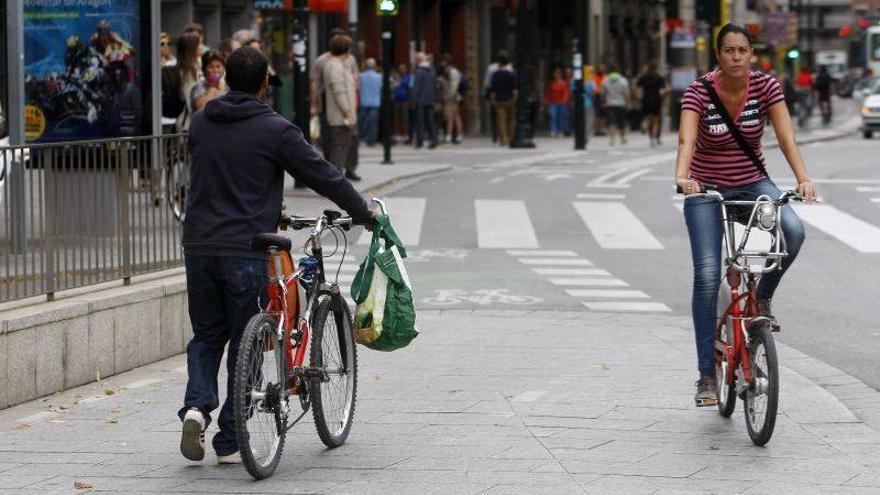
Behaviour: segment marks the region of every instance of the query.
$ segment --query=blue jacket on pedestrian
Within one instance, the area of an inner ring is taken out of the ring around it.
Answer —
[[[415,75],[411,98],[413,102],[420,105],[434,105],[436,101],[436,94],[437,76],[434,67],[419,65],[416,70]]]
[[[376,71],[368,68],[359,75],[360,95],[360,107],[377,108],[381,106],[381,92],[383,84],[382,76]]]
[[[190,184],[183,230],[182,242],[185,255],[198,255],[264,258],[265,254],[251,251],[250,239],[256,234],[276,231],[281,209],[285,172],[335,203],[355,219],[366,220],[371,215],[366,201],[336,167],[327,162],[304,138],[301,130],[250,94],[234,91],[209,102],[203,111],[194,114],[189,131],[188,146],[192,163]]]

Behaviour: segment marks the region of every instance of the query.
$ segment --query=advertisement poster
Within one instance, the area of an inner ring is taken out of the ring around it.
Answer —
[[[143,86],[149,87],[149,75],[143,73],[143,57],[149,56],[149,46],[142,46],[141,0],[24,0],[25,84],[25,133],[27,141],[38,142],[78,140],[135,135],[141,134],[145,104],[142,95]]]

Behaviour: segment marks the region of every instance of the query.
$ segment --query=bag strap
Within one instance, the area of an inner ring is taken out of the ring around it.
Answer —
[[[752,147],[748,143],[738,127],[734,122],[721,101],[711,82],[702,77],[699,81],[706,89],[713,104],[736,142],[745,155],[750,159],[757,170],[764,176],[769,176],[764,165],[759,158]]]

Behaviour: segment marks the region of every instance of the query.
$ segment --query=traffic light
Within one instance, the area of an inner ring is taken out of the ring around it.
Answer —
[[[396,16],[399,11],[399,0],[377,0],[377,14],[380,16]]]
[[[797,59],[801,56],[798,50],[793,48],[794,49],[790,49],[787,53],[787,57],[790,59]]]

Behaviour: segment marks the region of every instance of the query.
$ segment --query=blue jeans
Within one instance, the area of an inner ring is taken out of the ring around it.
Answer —
[[[359,126],[359,135],[361,140],[365,141],[368,146],[371,146],[375,144],[377,140],[379,127],[379,107],[360,107]]]
[[[233,404],[234,373],[241,335],[248,321],[258,310],[258,299],[266,302],[265,291],[268,276],[266,260],[213,256],[185,256],[189,313],[194,334],[187,347],[188,379],[183,407],[178,414],[182,421],[187,410],[193,407],[200,409],[209,425],[211,418],[209,414],[219,406],[218,373],[225,346],[229,343],[227,359],[227,393],[218,420],[219,432],[213,438],[212,443],[217,455],[228,455],[238,451]]]
[[[547,106],[549,125],[551,135],[556,135],[562,133],[564,125],[563,121],[565,112],[564,109],[566,104],[560,103],[552,103]]]
[[[719,283],[721,279],[723,227],[721,220],[721,207],[716,199],[707,197],[685,198],[684,214],[690,239],[694,276],[693,281],[692,314],[694,322],[699,371],[701,375],[714,375],[714,332],[716,323]],[[782,228],[789,255],[782,260],[781,269],[768,273],[761,277],[758,287],[758,297],[764,300],[772,297],[782,277],[797,256],[805,237],[803,224],[791,207],[787,205],[782,208]],[[726,199],[752,200],[762,193],[776,199],[781,192],[768,177],[760,181],[731,190],[719,189]],[[728,207],[728,214],[733,213]]]

